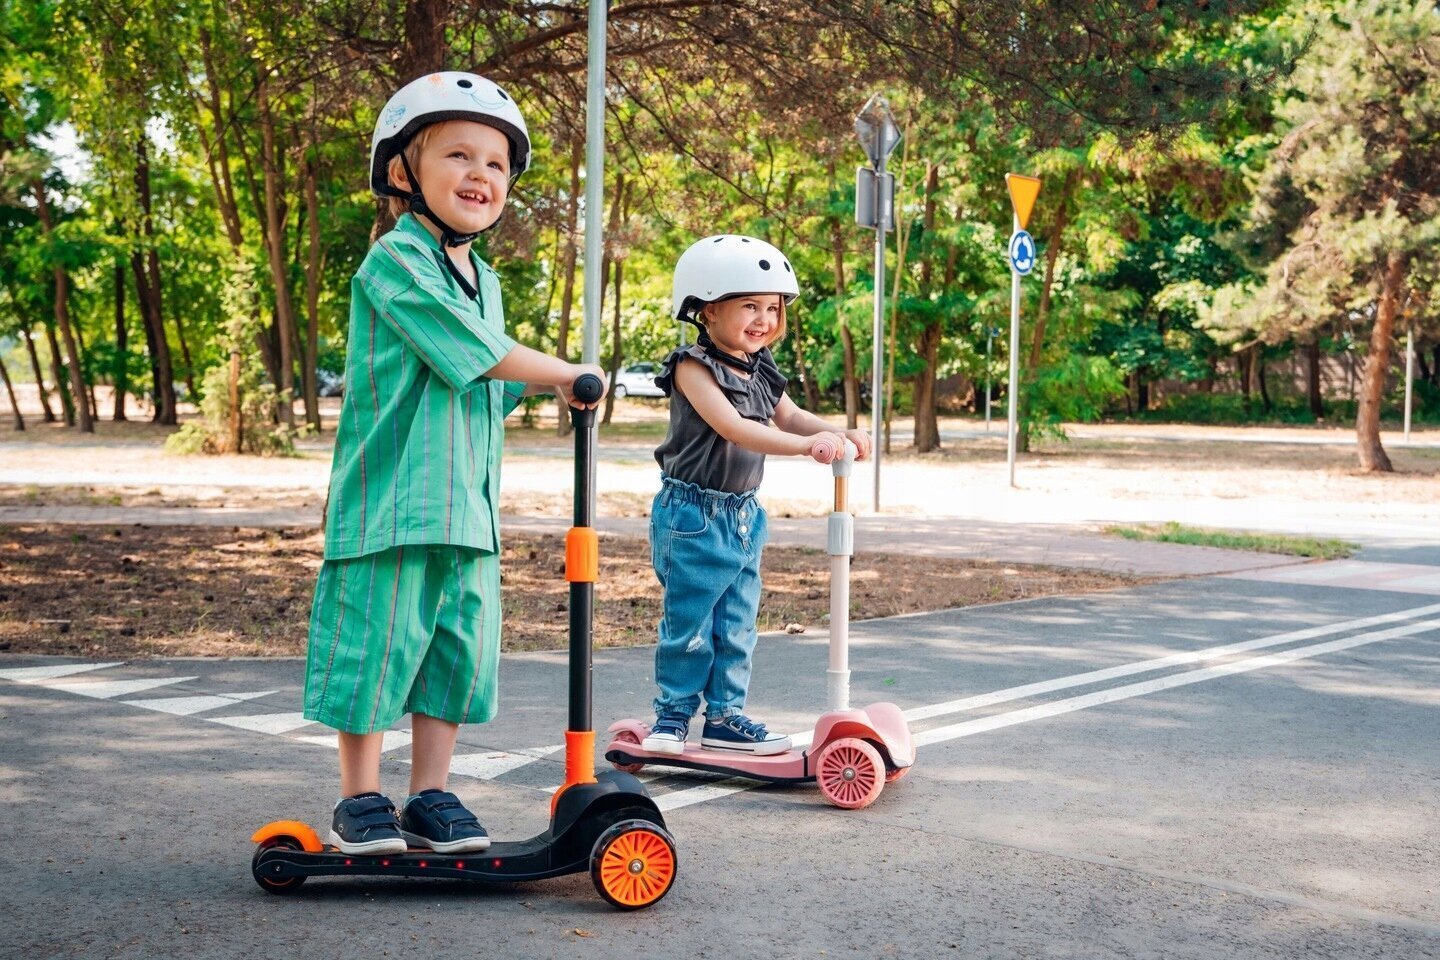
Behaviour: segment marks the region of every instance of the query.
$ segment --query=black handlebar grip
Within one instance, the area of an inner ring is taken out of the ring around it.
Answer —
[[[595,374],[587,373],[576,378],[572,386],[572,392],[576,400],[585,403],[594,403],[599,401],[604,394],[605,387],[602,379]]]

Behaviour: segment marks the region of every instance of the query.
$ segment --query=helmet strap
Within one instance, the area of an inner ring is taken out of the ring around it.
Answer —
[[[481,233],[459,234],[430,209],[425,201],[417,178],[411,169],[403,150],[399,154],[407,179],[412,189],[404,198],[407,202],[410,211],[413,215],[426,217],[440,230],[443,258],[448,269],[468,298],[472,300],[478,296],[478,289],[463,275],[445,249],[472,243]]]
[[[758,362],[753,355],[748,355],[744,360],[717,348],[704,326],[697,322],[700,332],[696,343],[702,347],[706,355],[730,366],[750,374],[754,374],[758,366]]]

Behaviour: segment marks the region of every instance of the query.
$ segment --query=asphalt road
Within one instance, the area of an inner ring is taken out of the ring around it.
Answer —
[[[249,877],[250,832],[269,819],[298,818],[325,828],[337,784],[332,736],[297,721],[302,665],[296,661],[152,661],[113,665],[39,658],[0,657],[0,796],[14,813],[0,842],[8,868],[0,893],[5,957],[315,957],[478,955],[505,957],[907,957],[1420,958],[1440,955],[1440,567],[1418,549],[1374,563],[1319,564],[1177,581],[1119,592],[1000,605],[853,625],[854,703],[889,699],[908,711],[921,748],[916,769],[861,812],[832,809],[813,787],[778,788],[680,775],[648,780],[679,843],[680,879],[655,908],[622,915],[599,899],[586,876],[499,887],[438,881],[312,880],[292,897],[267,895]],[[463,732],[453,785],[500,838],[526,837],[543,829],[565,718],[563,657],[537,653],[504,659],[500,719]],[[788,732],[805,732],[824,699],[824,634],[762,640],[750,712]],[[647,710],[652,649],[600,651],[594,674],[596,725]],[[409,746],[399,730],[382,768],[393,794],[403,794]]]

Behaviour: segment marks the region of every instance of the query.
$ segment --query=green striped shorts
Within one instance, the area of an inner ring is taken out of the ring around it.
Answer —
[[[480,723],[492,719],[496,711],[501,614],[499,564],[496,553],[455,546],[414,545],[397,547],[356,558],[324,561],[319,575],[311,615],[305,687],[304,717],[348,733],[363,734],[389,729],[404,713],[419,713],[455,723]]]

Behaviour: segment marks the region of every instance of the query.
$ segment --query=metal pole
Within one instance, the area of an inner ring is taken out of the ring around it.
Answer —
[[[881,461],[880,428],[883,411],[882,376],[883,344],[882,335],[884,304],[885,264],[885,223],[884,219],[885,197],[885,159],[883,153],[876,166],[876,187],[875,192],[876,216],[875,277],[873,331],[871,455],[873,460],[873,511],[880,512],[880,473]]]
[[[582,342],[582,363],[598,364],[599,353],[602,297],[604,149],[605,131],[604,95],[606,48],[607,1],[591,0],[588,10],[588,40],[586,138],[585,244],[583,293],[584,301],[584,326]]]
[[[1017,397],[1019,390],[1018,357],[1019,351],[1019,337],[1020,287],[1021,277],[1012,264],[1011,326],[1010,335],[1009,379],[1007,395],[1008,407],[1007,463],[1010,487],[1015,487],[1015,462],[1017,439]],[[1014,231],[1019,231],[1020,227],[1018,215],[1013,217]]]
[[[1405,389],[1404,425],[1404,441],[1407,446],[1410,442],[1414,359],[1414,336],[1413,329],[1406,336],[1406,366]]]
[[[987,322],[986,378],[985,414],[986,421],[986,432],[989,433],[991,429],[992,380],[991,358],[993,339],[993,330]]]

